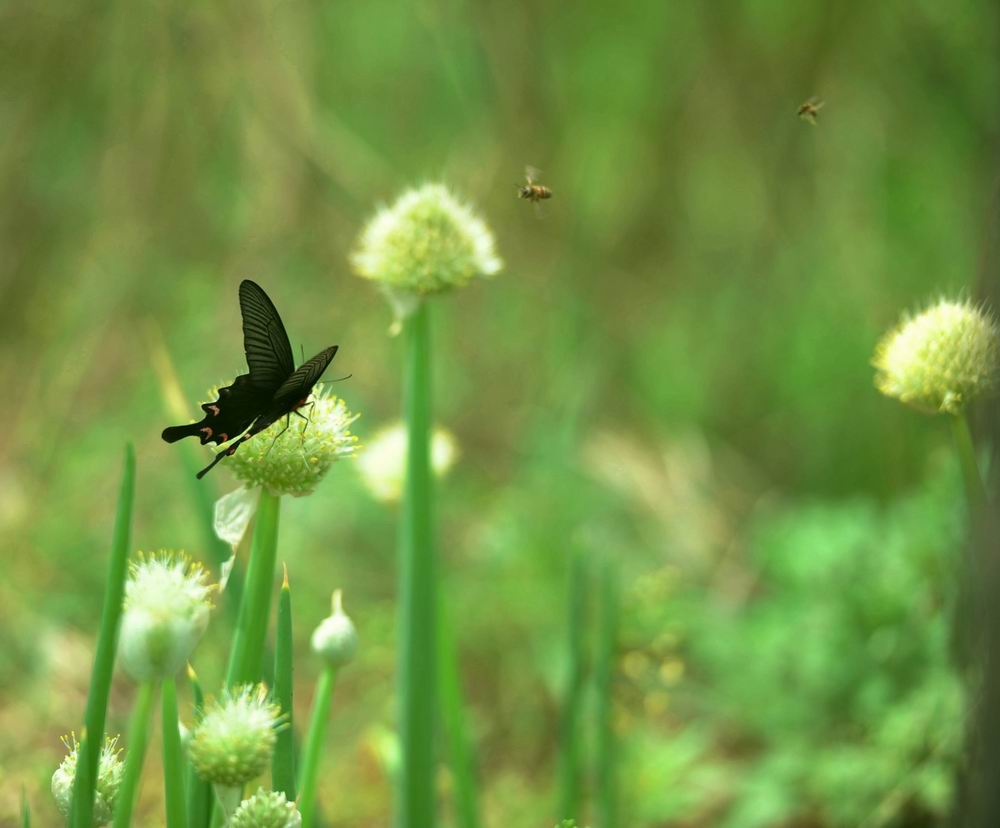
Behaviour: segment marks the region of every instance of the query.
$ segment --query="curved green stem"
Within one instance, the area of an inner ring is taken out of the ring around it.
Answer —
[[[404,492],[400,547],[400,602],[398,679],[401,756],[396,821],[397,828],[433,828],[435,821],[434,783],[435,762],[434,739],[436,707],[435,693],[436,633],[435,613],[436,573],[433,537],[430,459],[431,399],[430,335],[427,302],[423,301],[403,322],[404,356],[404,412],[407,428],[407,468]]]
[[[263,490],[260,497],[251,550],[237,624],[230,654],[226,683],[230,688],[240,683],[255,682],[260,679],[264,646],[269,619],[276,561],[277,540],[280,506],[280,498]]]
[[[208,828],[211,820],[213,802],[210,783],[200,778],[192,765],[188,762],[186,787],[188,800],[187,804],[189,828]],[[204,709],[204,696],[196,674],[189,664],[188,673],[194,704],[193,714],[195,723],[200,722]]]
[[[964,413],[950,417],[952,429],[963,477],[967,497],[972,515],[976,518],[980,517],[987,502],[987,496],[985,486],[977,463],[975,450],[967,418]]]
[[[148,725],[153,693],[153,688],[151,682],[144,682],[139,688],[134,704],[129,727],[129,742],[127,748],[124,772],[115,807],[113,828],[126,828],[130,825],[134,801],[142,771],[148,736]]]
[[[171,677],[163,681],[161,688],[161,713],[166,821],[167,828],[187,828],[185,788],[184,783],[184,764],[178,727],[178,717],[175,679]]]
[[[336,672],[336,667],[326,664],[317,682],[303,754],[298,784],[299,788],[298,806],[302,819],[302,828],[311,828],[315,814],[315,798],[319,764],[323,746]]]

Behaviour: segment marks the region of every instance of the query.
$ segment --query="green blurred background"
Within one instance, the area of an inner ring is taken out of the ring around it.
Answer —
[[[152,357],[157,341],[168,348],[192,412],[207,386],[242,371],[236,284],[251,276],[273,295],[296,349],[341,345],[332,374],[353,374],[334,389],[358,412],[361,442],[400,413],[399,342],[388,336],[390,311],[371,285],[350,275],[347,257],[366,218],[409,185],[439,179],[474,204],[495,231],[504,272],[434,304],[436,412],[460,443],[462,458],[439,492],[439,535],[489,827],[553,824],[569,557],[618,560],[624,596],[616,707],[620,741],[622,826],[925,826],[944,819],[961,738],[961,699],[948,651],[953,569],[965,518],[945,427],[876,395],[869,361],[877,337],[905,311],[939,294],[970,293],[988,272],[990,200],[997,176],[1000,10],[989,0],[677,2],[364,2],[11,2],[0,4],[0,369],[4,378],[0,478],[0,824],[15,813],[23,785],[41,825],[56,824],[47,781],[63,752],[58,737],[81,723],[124,441],[135,440],[139,464],[135,548],[180,547],[211,561],[178,449],[159,440],[167,415]],[[285,503],[278,553],[289,565],[297,628],[297,703],[305,714],[316,672],[307,639],[339,585],[364,642],[359,659],[339,682],[324,769],[327,825],[385,826],[390,807],[396,513],[367,495],[350,461],[339,463],[312,497]],[[217,680],[228,632],[223,608],[194,660],[209,686]],[[526,163],[539,167],[556,196],[538,211],[515,196]],[[108,728],[122,731],[134,686],[118,677]],[[795,117],[798,104],[815,94],[827,101],[815,127]],[[142,805],[158,814],[155,744]],[[203,481],[213,498],[234,487],[224,467]]]

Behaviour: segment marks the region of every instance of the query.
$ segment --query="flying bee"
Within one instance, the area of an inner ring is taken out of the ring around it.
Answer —
[[[824,101],[814,96],[802,103],[796,112],[800,118],[809,122],[813,125],[817,124],[819,110],[825,105]]]
[[[530,166],[526,168],[525,175],[526,182],[522,185],[518,185],[518,194],[519,198],[531,201],[537,205],[542,200],[551,198],[553,194],[549,188],[537,182],[539,171]]]

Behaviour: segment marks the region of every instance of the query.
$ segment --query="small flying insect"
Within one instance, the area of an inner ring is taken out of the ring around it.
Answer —
[[[797,111],[798,116],[802,119],[807,121],[813,125],[817,125],[818,114],[825,104],[825,102],[817,97],[813,96],[800,105]]]
[[[518,185],[518,197],[532,202],[537,205],[541,200],[545,200],[551,198],[553,194],[550,188],[537,182],[539,174],[538,170],[530,166],[525,169],[525,176],[526,182],[522,185]]]

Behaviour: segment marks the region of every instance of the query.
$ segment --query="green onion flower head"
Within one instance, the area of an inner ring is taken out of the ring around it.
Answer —
[[[302,823],[301,816],[294,803],[288,801],[283,793],[259,789],[253,797],[242,802],[227,824],[229,828],[300,828]]]
[[[183,668],[206,628],[211,607],[210,595],[214,587],[208,584],[208,574],[200,564],[191,561],[184,553],[164,550],[151,555],[143,555],[133,564],[126,584],[119,650],[122,666],[134,678],[140,681],[173,676]]]
[[[357,467],[367,488],[376,499],[387,502],[399,501],[405,476],[407,449],[407,432],[404,424],[400,422],[380,430],[366,445],[357,462]],[[458,455],[457,445],[453,436],[444,429],[434,428],[431,439],[431,465],[433,473],[439,477],[445,475],[454,463]]]
[[[352,263],[359,276],[376,281],[385,289],[399,316],[404,316],[414,309],[420,297],[463,286],[474,278],[494,276],[503,265],[495,251],[494,238],[486,224],[467,206],[458,201],[442,184],[429,184],[403,194],[393,206],[380,210],[362,232],[358,245],[352,256]]]
[[[116,798],[121,784],[124,771],[124,763],[120,757],[121,751],[117,748],[118,737],[107,737],[100,753],[95,793],[93,816],[95,825],[105,825],[112,820]],[[70,814],[79,747],[74,736],[63,740],[69,752],[53,775],[51,782],[51,788],[59,812],[65,817]]]
[[[191,761],[200,777],[214,784],[226,787],[240,787],[267,769],[271,759],[281,718],[279,706],[270,700],[264,685],[243,685],[226,692],[220,700],[209,704],[200,722],[196,725],[188,748]]]
[[[351,413],[344,402],[337,397],[319,392],[300,410],[304,419],[292,414],[287,429],[284,417],[248,441],[226,462],[233,473],[250,488],[260,486],[275,495],[303,496],[312,493],[336,460],[356,452],[358,440],[349,429],[359,415]]]
[[[995,390],[1000,367],[1000,330],[991,314],[967,301],[942,300],[915,316],[906,318],[882,339],[877,347],[873,363],[876,369],[876,386],[880,392],[928,413],[960,414],[968,403]]]
[[[321,622],[311,635],[311,649],[334,667],[341,667],[352,660],[357,650],[358,639],[354,625],[342,608],[342,590],[335,590],[332,599],[332,614]]]

